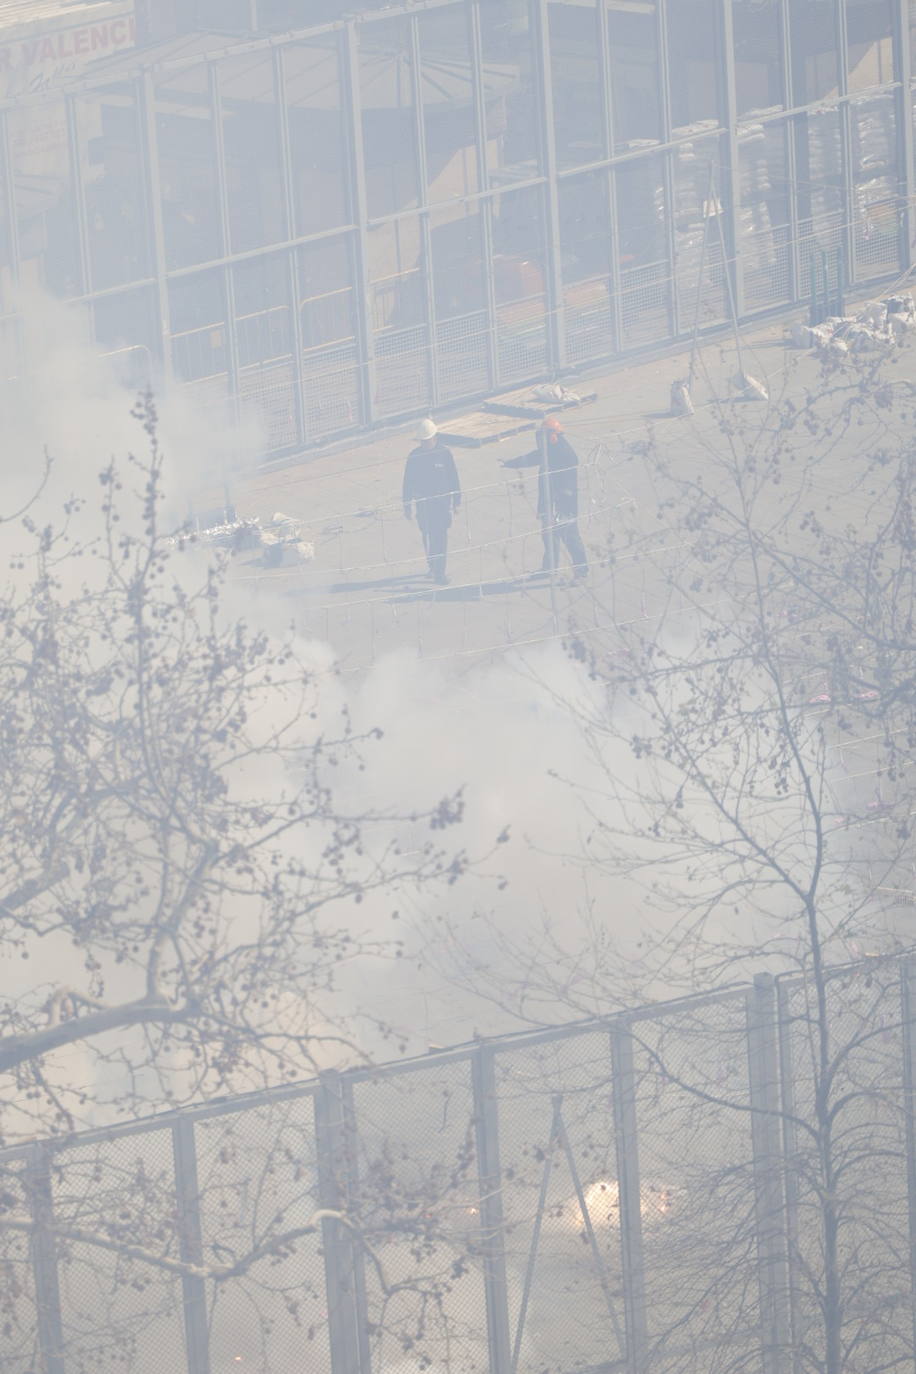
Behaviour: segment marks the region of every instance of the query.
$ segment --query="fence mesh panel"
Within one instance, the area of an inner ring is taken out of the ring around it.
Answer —
[[[745,1002],[743,995],[651,1021],[639,1021],[634,1028],[639,1151],[649,1337],[655,1369],[675,1371],[684,1367],[685,1354],[702,1359],[704,1369],[718,1372],[742,1367],[758,1345],[758,1298],[753,1257],[755,1238],[755,1198],[750,1121]]]
[[[499,1104],[510,1334],[519,1347],[519,1371],[574,1370],[616,1361],[625,1355],[617,1172],[611,1091],[611,1060],[609,1036],[599,1033],[545,1043],[529,1051],[506,1051],[497,1060],[497,1097]]]
[[[57,1246],[64,1348],[67,1374],[100,1374],[104,1371],[154,1374],[166,1367],[183,1368],[184,1355],[181,1280],[130,1252],[130,1246],[158,1259],[179,1260],[171,1134],[167,1129],[147,1132],[70,1150],[54,1159],[52,1170],[54,1218],[57,1225],[92,1235],[121,1248],[109,1249],[93,1244],[62,1241]]]
[[[39,1367],[38,1326],[36,1318],[38,1303],[29,1236],[25,1234],[0,1228],[0,1369],[11,1374],[30,1374]],[[0,1190],[4,1198],[3,1212],[14,1211],[25,1217],[30,1212],[26,1160],[15,1160],[0,1169]]]
[[[0,1156],[0,1360],[9,1374],[49,1374],[46,1353],[63,1352],[53,1374],[202,1374],[189,1353],[209,1343],[209,1373],[319,1374],[568,1374],[645,1367],[657,1374],[733,1374],[758,1367],[767,1344],[794,1349],[798,1370],[823,1368],[830,1324],[847,1352],[844,1374],[911,1367],[914,1354],[912,1228],[916,1205],[912,1110],[914,970],[904,961],[873,959],[829,975],[824,1023],[812,980],[760,980],[750,989],[633,1014],[630,1019],[501,1040],[413,1063],[325,1077],[277,1098],[266,1095],[95,1136]]]
[[[822,1047],[817,1004],[811,984],[797,984],[784,990],[783,1061],[784,1099],[799,1123],[789,1122],[789,1239],[792,1275],[791,1300],[796,1339],[823,1359],[822,1333],[825,1309],[825,1197],[836,1198],[836,1273],[843,1300],[834,1315],[845,1343],[854,1335],[859,1351],[853,1369],[891,1368],[913,1358],[903,1065],[906,1048],[901,1017],[899,970],[892,965],[876,965],[831,978],[827,988],[829,1028],[827,1046],[829,1097],[819,1114],[817,1084],[825,1080],[820,1068]],[[829,1142],[829,1175],[823,1155],[825,1142]]]
[[[375,1078],[355,1085],[354,1106],[358,1138],[358,1211],[377,1262],[365,1264],[373,1368],[396,1371],[430,1367],[459,1374],[475,1374],[488,1368],[486,1308],[480,1236],[481,1210],[470,1059],[463,1059],[425,1072]]]
[[[269,1243],[307,1227],[320,1204],[312,1095],[197,1122],[196,1130],[203,1254],[208,1261],[232,1264]],[[290,1374],[305,1364],[317,1374],[330,1370],[328,1311],[320,1233],[298,1235],[274,1253],[265,1254],[235,1279],[210,1286],[210,1328],[211,1374],[240,1370],[247,1374]]]

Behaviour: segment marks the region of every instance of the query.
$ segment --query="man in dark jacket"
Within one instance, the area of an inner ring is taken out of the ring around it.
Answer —
[[[404,473],[402,497],[405,518],[411,519],[411,506],[415,508],[417,522],[422,536],[430,574],[439,585],[447,584],[446,569],[447,541],[452,515],[460,507],[461,493],[457,469],[451,452],[439,439],[436,425],[430,418],[421,422],[415,436],[420,443],[409,455]]]
[[[543,422],[539,436],[540,467],[538,497],[538,514],[541,518],[544,541],[544,556],[541,572],[553,572],[556,566],[557,544],[562,543],[570,555],[575,579],[586,578],[588,570],[586,551],[578,529],[578,456],[563,434],[559,419],[549,415]]]

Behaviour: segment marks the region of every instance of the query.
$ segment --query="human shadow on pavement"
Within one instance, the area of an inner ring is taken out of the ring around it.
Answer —
[[[435,585],[389,599],[389,604],[402,604],[419,601],[461,602],[478,601],[488,597],[510,594],[534,587],[543,586],[543,579],[537,574],[529,574],[514,578],[509,578],[486,582],[464,584],[453,586],[439,586]]]
[[[426,581],[428,575],[424,573],[416,573],[388,577],[367,581],[358,582],[354,581],[332,583],[328,589],[329,593],[341,593],[349,591],[366,591],[402,588],[410,589],[410,584]]]

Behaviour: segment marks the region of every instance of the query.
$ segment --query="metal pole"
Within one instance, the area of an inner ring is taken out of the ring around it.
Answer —
[[[788,1320],[783,1178],[784,1167],[781,1154],[775,982],[771,974],[756,975],[746,1001],[747,1041],[755,1206],[763,1374],[782,1374],[791,1344]]]
[[[628,1374],[639,1374],[647,1367],[648,1347],[648,1330],[643,1247],[641,1194],[636,1107],[636,1090],[632,1037],[627,1027],[611,1033],[613,1105],[621,1243],[627,1366]]]
[[[899,260],[902,271],[910,269],[914,229],[913,196],[916,189],[914,182],[914,134],[911,113],[911,89],[912,67],[910,47],[910,26],[913,22],[912,6],[901,3],[895,6],[895,21],[894,44],[896,57],[895,72],[897,79],[897,90],[894,95],[897,108],[896,126],[898,159],[898,192],[901,208],[899,222]]]
[[[542,425],[537,432],[539,459],[539,489],[541,512],[541,525],[544,544],[544,558],[548,565],[549,590],[552,622],[554,633],[559,633],[559,624],[555,585],[557,560],[553,505],[546,432]]]
[[[573,1183],[587,1241],[591,1251],[596,1273],[602,1292],[621,1355],[626,1353],[626,1341],[615,1307],[605,1266],[603,1261],[581,1181],[574,1154],[561,1112],[558,1123],[560,1143],[564,1153]]]
[[[369,1374],[368,1347],[368,1325],[365,1288],[355,1240],[350,1229],[334,1218],[326,1218],[321,1221],[332,1374]],[[314,1100],[319,1199],[321,1207],[346,1213],[352,1205],[353,1134],[348,1099],[338,1073],[330,1070],[322,1075]]]
[[[565,303],[561,261],[561,241],[553,103],[553,90],[547,9],[545,0],[538,0],[534,7],[537,51],[536,69],[540,75],[541,99],[541,139],[546,187],[547,245],[545,280],[547,299],[547,334],[548,356],[552,362],[554,373],[567,366]]]
[[[512,1350],[509,1326],[507,1281],[505,1262],[497,1099],[495,1076],[495,1055],[489,1047],[481,1046],[474,1055],[471,1065],[481,1222],[480,1251],[483,1258],[489,1354],[489,1374],[510,1374]]]
[[[901,965],[901,1007],[907,1191],[908,1197],[909,1255],[909,1277],[911,1294],[912,1346],[911,1358],[916,1360],[916,968],[912,960],[904,960]]]
[[[349,111],[351,157],[348,172],[351,179],[350,189],[353,202],[353,218],[357,228],[354,278],[356,313],[356,331],[360,357],[361,420],[365,425],[375,421],[376,374],[373,311],[369,277],[368,244],[368,208],[363,137],[358,38],[355,23],[349,18],[344,35],[342,85]]]
[[[545,1212],[549,1185],[553,1163],[553,1152],[559,1137],[559,1126],[562,1098],[557,1094],[553,1100],[553,1114],[550,1134],[545,1157],[537,1207],[530,1245],[512,1352],[511,1374],[516,1374],[519,1360],[533,1281],[543,1218]]]
[[[163,383],[167,389],[173,379],[170,307],[167,275],[168,263],[162,204],[162,192],[156,123],[156,90],[152,73],[146,68],[136,84],[137,104],[145,152],[146,191],[149,198],[150,222],[152,229],[151,251],[153,255],[153,272],[155,277]]]
[[[726,257],[722,267],[726,274],[733,273],[734,296],[739,319],[745,314],[743,254],[740,250],[739,213],[739,201],[742,192],[738,140],[738,118],[735,66],[734,18],[731,0],[725,0],[721,13],[722,23],[722,44],[724,52],[723,88],[724,102],[723,114],[726,131],[726,138],[729,192],[727,204],[723,203],[721,214],[728,214],[729,228],[728,238],[732,246],[731,267]],[[712,163],[715,167],[721,140],[717,141]]]
[[[33,1226],[31,1241],[31,1258],[35,1284],[39,1348],[41,1352],[44,1374],[65,1374],[63,1324],[62,1319],[56,1244],[53,1232],[54,1217],[53,1198],[50,1170],[50,1152],[46,1146],[39,1145],[30,1153],[26,1181]]]
[[[784,1188],[785,1193],[788,1297],[788,1318],[791,1352],[789,1366],[793,1371],[799,1367],[798,1352],[799,1338],[798,1290],[796,1280],[796,1268],[799,1249],[798,1131],[795,1121],[796,1105],[792,1050],[792,1021],[789,1004],[789,990],[783,982],[777,982],[777,1015],[780,1081],[779,1090],[782,1113],[782,1146],[785,1163]]]
[[[201,1267],[203,1260],[203,1245],[200,1214],[200,1203],[194,1123],[181,1117],[172,1127],[172,1143],[180,1259],[185,1263]],[[187,1360],[189,1374],[210,1374],[207,1298],[205,1280],[198,1275],[183,1274],[182,1281],[184,1324]]]

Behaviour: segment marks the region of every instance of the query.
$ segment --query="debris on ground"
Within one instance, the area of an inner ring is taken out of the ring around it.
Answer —
[[[851,316],[830,316],[814,326],[795,321],[787,332],[787,340],[794,348],[815,350],[836,359],[844,359],[853,355],[904,346],[916,330],[916,303],[910,293],[902,293],[880,300],[865,301]]]
[[[192,539],[196,543],[226,550],[231,554],[260,550],[262,564],[266,567],[277,567],[309,561],[315,557],[314,545],[302,538],[302,522],[277,511],[269,521],[263,522],[257,517],[238,518],[233,508],[228,507],[218,513],[191,516],[184,531],[169,542],[176,544]]]

